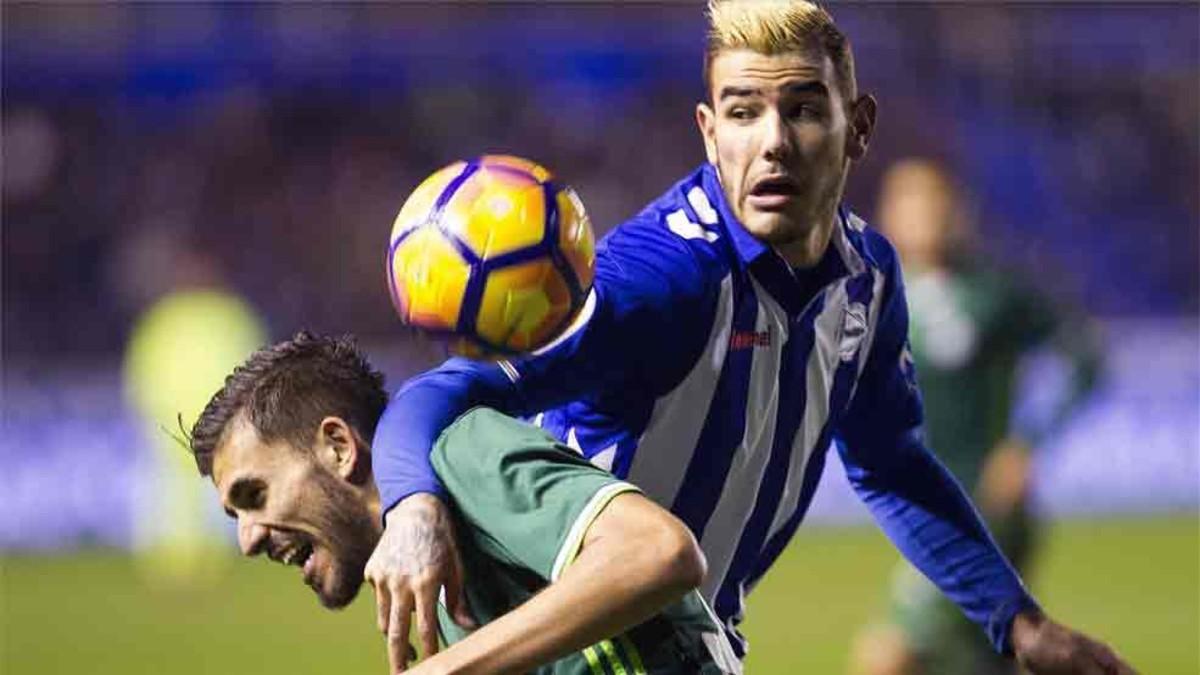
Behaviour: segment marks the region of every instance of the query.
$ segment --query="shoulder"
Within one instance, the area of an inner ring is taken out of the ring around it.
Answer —
[[[442,432],[434,447],[432,457],[436,469],[441,473],[440,463],[461,469],[463,460],[478,464],[494,463],[499,456],[518,448],[556,445],[554,439],[540,429],[487,407],[478,406],[471,409],[461,415]]]
[[[853,213],[848,213],[847,220],[847,226],[852,236],[858,240],[858,245],[863,251],[868,264],[883,273],[886,278],[900,275],[900,265],[898,255],[893,245],[880,231]]]
[[[700,185],[699,170],[676,183],[636,215],[613,229],[598,245],[596,281],[601,291],[617,288],[624,294],[653,299],[669,299],[674,303],[707,299],[717,292],[721,281],[730,271],[730,262],[717,232],[705,225],[715,217]]]
[[[870,277],[875,287],[872,305],[878,306],[878,310],[872,309],[876,336],[872,341],[872,352],[879,349],[890,350],[907,339],[908,325],[908,312],[901,266],[898,254],[890,242],[876,229],[857,216],[847,211],[845,218],[845,231],[849,240],[871,273]]]
[[[897,300],[904,303],[903,276],[898,254],[892,244],[878,230],[856,215],[847,210],[845,218],[845,230],[852,246],[856,249],[866,265],[877,279],[882,280],[883,301],[886,306]]]
[[[616,255],[641,255],[652,256],[659,261],[684,267],[697,264],[707,271],[715,274],[727,268],[723,243],[717,227],[718,215],[705,191],[702,179],[703,169],[698,169],[675,183],[637,214],[614,229],[600,244],[600,250]]]

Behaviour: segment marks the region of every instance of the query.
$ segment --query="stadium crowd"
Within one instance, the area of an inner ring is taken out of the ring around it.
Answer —
[[[423,175],[459,157],[499,150],[528,155],[557,170],[580,191],[600,233],[629,215],[662,186],[702,160],[694,129],[679,106],[699,95],[694,73],[701,45],[664,34],[644,42],[656,11],[670,21],[676,9],[555,9],[533,26],[546,41],[526,56],[510,54],[494,41],[519,21],[465,8],[421,12],[423,22],[471,27],[469,38],[450,46],[425,39],[397,47],[378,25],[411,17],[420,8],[169,8],[93,8],[91,22],[64,26],[54,8],[32,5],[6,10],[3,325],[6,360],[20,364],[118,354],[133,316],[153,298],[179,283],[218,281],[249,297],[279,335],[303,325],[319,330],[353,330],[369,339],[393,339],[399,331],[383,287],[383,243],[395,210]],[[1141,10],[1113,6],[1080,30],[1066,32],[1080,8],[942,6],[924,8],[846,7],[835,11],[857,43],[863,89],[877,93],[885,113],[871,156],[851,182],[849,202],[871,217],[879,176],[894,157],[918,154],[940,157],[973,189],[983,243],[1019,269],[1037,270],[1048,285],[1100,315],[1192,313],[1200,306],[1195,283],[1198,205],[1195,185],[1197,132],[1196,62],[1186,40],[1168,39],[1186,28],[1187,6]],[[302,60],[295,53],[317,38],[328,43]],[[1132,38],[1151,29],[1166,37],[1154,45]],[[1132,263],[1138,271],[1120,285],[1109,282]],[[86,72],[67,56],[94,55]],[[990,40],[974,40],[972,26],[986,26]],[[61,330],[66,319],[80,330]]]

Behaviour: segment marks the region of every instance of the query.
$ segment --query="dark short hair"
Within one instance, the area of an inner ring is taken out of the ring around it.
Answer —
[[[387,402],[383,374],[373,369],[350,336],[330,337],[301,332],[291,339],[256,351],[227,377],[221,389],[215,393],[193,426],[188,442],[201,475],[211,475],[213,453],[222,440],[231,420],[243,412],[263,441],[269,443],[282,439],[298,449],[309,449],[322,418],[339,416],[369,442]]]

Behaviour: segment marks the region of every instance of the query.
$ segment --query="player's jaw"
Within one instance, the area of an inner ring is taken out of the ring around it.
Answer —
[[[303,582],[311,588],[323,606],[332,609],[344,607],[354,599],[363,581],[363,571],[380,534],[376,520],[353,488],[323,470],[312,473],[303,492],[307,496],[301,502],[293,505],[288,514],[275,522],[261,524],[266,531],[265,540],[246,553],[252,555],[262,552],[275,562],[299,568]]]
[[[336,609],[346,606],[354,599],[362,582],[362,567],[365,567],[365,560],[361,566],[356,566],[354,561],[341,559],[329,549],[320,547],[315,549],[303,568],[303,580],[314,592],[323,606],[330,609]]]
[[[780,249],[786,249],[789,245],[805,241],[814,230],[822,227],[832,220],[843,184],[838,158],[819,156],[791,162],[787,165],[774,164],[754,165],[744,172],[739,185],[733,190],[725,189],[735,214],[747,231],[760,240]],[[728,167],[721,177],[726,180],[726,175],[734,167]]]
[[[316,482],[319,489],[311,515],[311,555],[306,559],[302,568],[304,582],[311,587],[324,607],[333,609],[346,606],[353,600],[362,584],[365,566],[381,534],[379,524],[353,488],[328,474],[321,474]]]

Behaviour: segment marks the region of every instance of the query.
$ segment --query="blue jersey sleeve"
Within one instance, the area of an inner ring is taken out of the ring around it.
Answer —
[[[1009,630],[1017,612],[1037,606],[1011,566],[998,549],[960,485],[926,447],[921,434],[921,401],[907,345],[908,314],[899,267],[889,246],[879,238],[882,253],[887,256],[885,294],[874,342],[851,405],[838,430],[838,447],[850,484],[903,555],[929,578],[976,623],[984,628],[997,651],[1010,653]]]
[[[526,357],[495,363],[454,359],[409,381],[393,396],[378,426],[374,440],[374,472],[385,512],[406,496],[420,491],[443,494],[427,455],[443,430],[473,406],[484,405],[514,416],[528,415],[571,401],[624,391],[655,391],[668,389],[683,378],[703,346],[720,286],[720,276],[709,257],[718,255],[707,243],[687,241],[661,225],[655,211],[648,211],[614,231],[598,248],[594,286],[578,318],[558,340]]]

